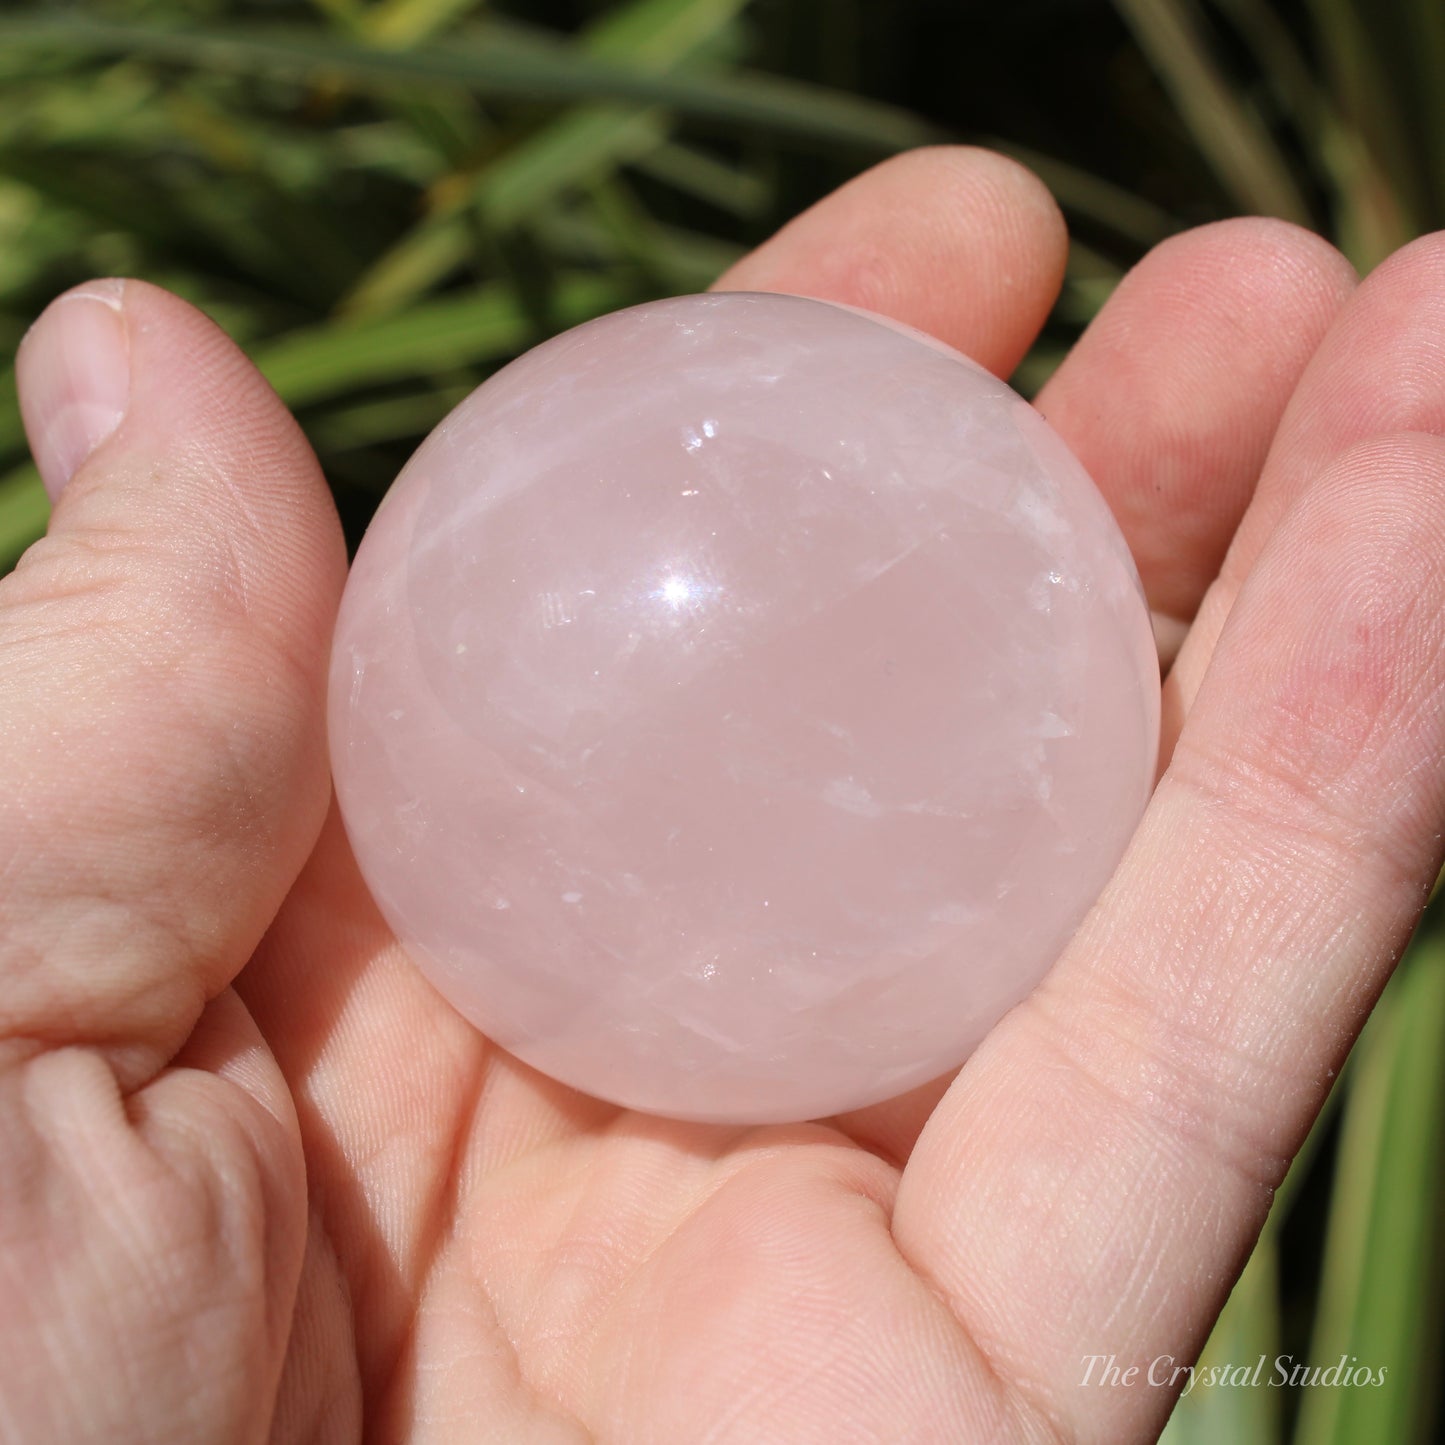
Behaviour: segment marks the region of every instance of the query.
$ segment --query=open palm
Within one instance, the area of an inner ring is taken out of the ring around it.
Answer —
[[[368,900],[329,802],[322,716],[325,658],[345,562],[326,491],[300,432],[240,353],[184,303],[140,283],[97,283],[54,304],[19,359],[27,429],[56,505],[51,531],[0,589],[0,1440],[426,1440],[780,1445],[1150,1438],[1173,1404],[1166,1361],[1192,1359],[1262,1224],[1276,1186],[1417,917],[1440,859],[1445,712],[1445,238],[1417,242],[1361,285],[1324,242],[1279,223],[1239,220],[1167,242],[1127,280],[1039,400],[1106,492],[1134,549],[1167,657],[1165,762],[1153,803],[1110,887],[1043,985],[1002,1022],[954,1081],[827,1123],[728,1129],[631,1115],[546,1080],[476,1035],[412,969]],[[925,328],[1006,375],[1028,346],[1058,289],[1066,241],[1053,203],[1026,172],[984,152],[936,149],[890,161],[804,215],[721,283],[852,301]],[[129,359],[119,428],[97,372],[107,344]],[[1097,1354],[1137,1374],[1082,1384]]]

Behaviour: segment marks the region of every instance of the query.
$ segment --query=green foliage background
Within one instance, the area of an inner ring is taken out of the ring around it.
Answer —
[[[99,0],[67,6],[10,2],[0,13],[0,357],[11,358],[26,326],[58,290],[96,274],[141,274],[199,303],[250,351],[303,422],[326,467],[352,541],[414,444],[489,371],[560,327],[650,296],[697,289],[793,213],[885,154],[937,139],[993,144],[1033,164],[1065,206],[1075,236],[1065,290],[1047,330],[1015,380],[1032,392],[1141,252],[1179,227],[1243,211],[1279,215],[1324,231],[1364,270],[1414,235],[1445,225],[1445,5],[1439,0],[785,0]],[[1431,921],[1385,995],[1204,1354],[1216,1365],[1287,1354],[1323,1367],[1346,1355],[1390,1373],[1382,1389],[1197,1388],[1176,1410],[1168,1441],[1350,1445],[1431,1440],[1439,1422],[1445,1138],[1445,950]],[[0,570],[44,528],[47,505],[24,449],[9,361],[0,361]]]

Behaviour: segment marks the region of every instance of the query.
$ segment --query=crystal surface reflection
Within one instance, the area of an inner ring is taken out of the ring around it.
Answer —
[[[358,861],[379,906],[415,960],[452,1004],[501,1044],[549,1075],[618,1103],[681,1117],[741,1122],[809,1118],[887,1098],[955,1066],[1044,973],[1114,868],[1148,797],[1158,739],[1158,675],[1147,611],[1121,535],[1090,479],[1037,414],[1002,383],[937,342],[857,311],[803,298],[733,293],[662,301],[605,317],[545,343],[492,378],[453,412],[406,466],[363,542],[344,598],[333,651],[330,732],[338,797]]]

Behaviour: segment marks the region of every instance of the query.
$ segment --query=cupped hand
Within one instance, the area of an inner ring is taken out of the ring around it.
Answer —
[[[194,310],[144,283],[94,283],[56,301],[24,342],[18,365],[27,430],[55,505],[49,534],[0,585],[0,1433],[4,1441],[441,1441],[784,1445],[1150,1438],[1171,1408],[1167,1385],[1081,1385],[1086,1356],[1191,1359],[1256,1237],[1278,1183],[1410,931],[1440,862],[1445,697],[1445,237],[1418,241],[1362,283],[1323,241],[1279,223],[1242,219],[1169,240],[1129,276],[1038,401],[1105,490],[1133,547],[1167,652],[1165,769],[1137,836],[1104,896],[1043,984],[1001,1023],[955,1079],[851,1116],[794,1127],[718,1128],[632,1115],[549,1082],[476,1035],[414,971],[368,901],[329,803],[322,711],[326,649],[346,563],[318,466],[297,427],[242,356]],[[887,162],[805,214],[725,277],[722,286],[792,290],[863,305],[929,330],[1006,376],[1030,344],[1060,284],[1066,237],[1044,189],[1014,164],[976,150],[930,150]]]

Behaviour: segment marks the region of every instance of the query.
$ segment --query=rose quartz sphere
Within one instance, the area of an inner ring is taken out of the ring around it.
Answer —
[[[384,916],[440,993],[495,1041],[554,1078],[621,1105],[694,1120],[757,1122],[816,1118],[893,1096],[955,1067],[1048,969],[1116,866],[1150,792],[1157,749],[1159,677],[1148,612],[1122,535],[1089,477],[1035,411],[1000,381],[936,341],[862,312],[792,296],[733,293],[651,303],[593,321],[543,344],[486,381],[439,426],[404,469],[363,541],[340,611],[331,674],[330,735],[338,798],[360,868]]]

